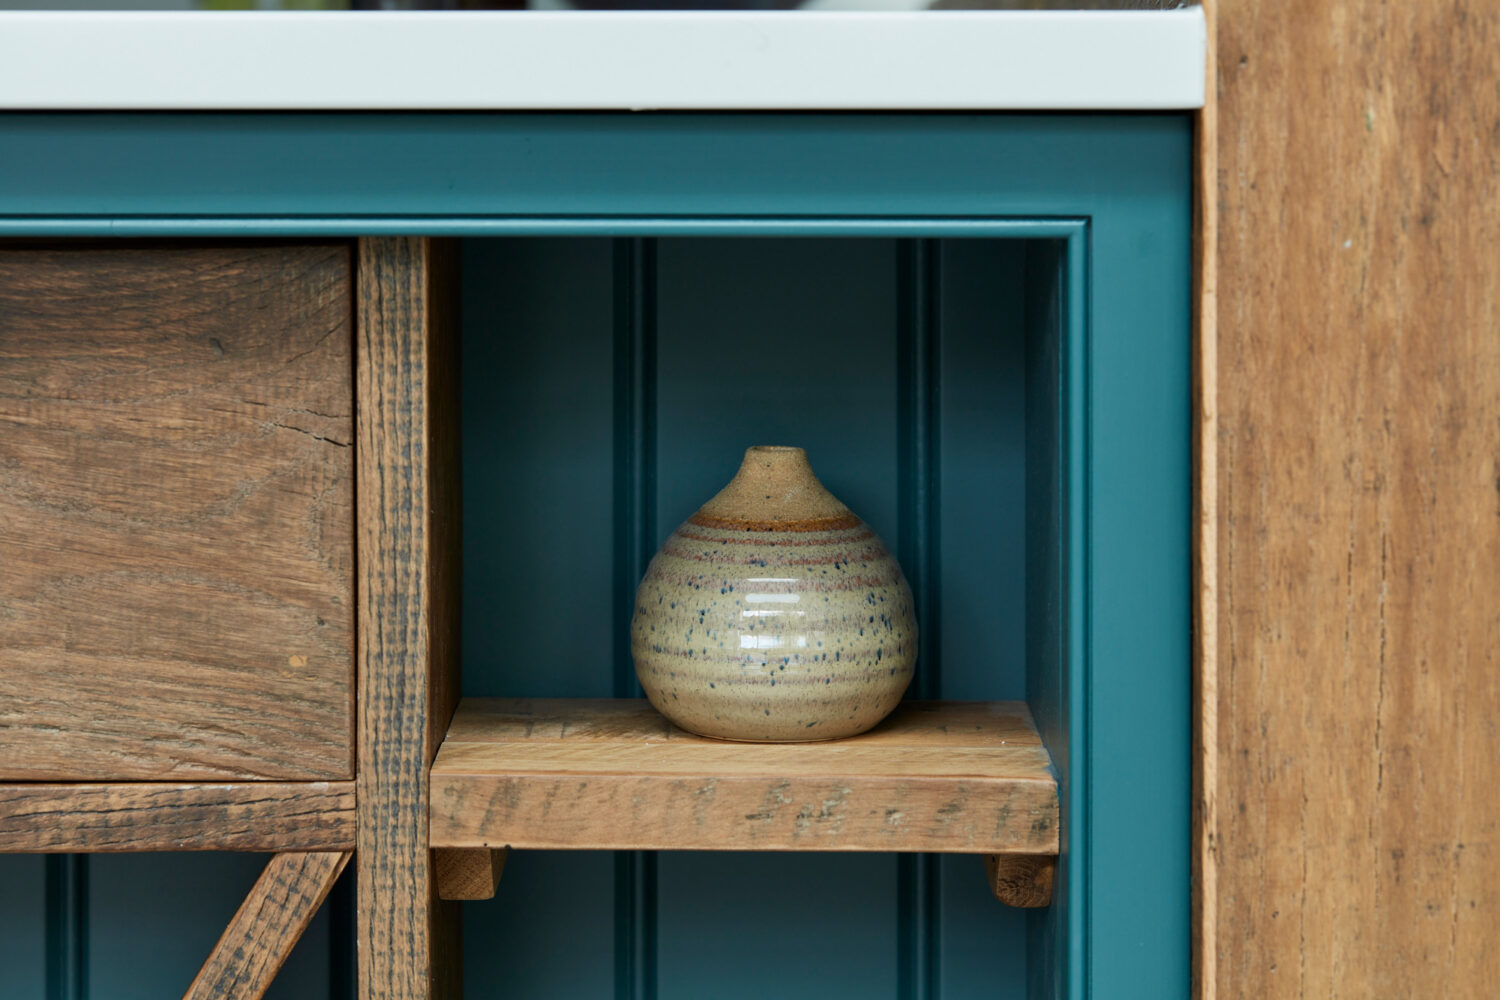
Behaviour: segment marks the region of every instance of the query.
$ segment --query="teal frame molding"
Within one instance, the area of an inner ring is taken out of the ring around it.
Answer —
[[[629,273],[653,266],[636,236],[880,236],[912,238],[908,269],[920,278],[927,239],[972,237],[1036,240],[1030,274],[1039,289],[1036,324],[1055,328],[1058,342],[1028,360],[1029,380],[1055,376],[1055,468],[1028,459],[1032,474],[1052,476],[1061,521],[1035,537],[1055,537],[1052,569],[1058,576],[1064,607],[1027,612],[1028,622],[1054,621],[1057,635],[1028,637],[1028,650],[1050,648],[1059,673],[1028,665],[1027,695],[1059,769],[1064,807],[1064,858],[1056,904],[1031,920],[1032,998],[1165,998],[1189,993],[1191,388],[1191,125],[1186,114],[1056,115],[982,114],[680,114],[0,113],[0,235],[19,238],[348,236],[403,233],[460,236],[587,235],[616,237]],[[639,330],[652,303],[626,293],[616,324],[617,357],[638,368]],[[627,435],[618,442],[616,473],[632,481],[634,504],[649,510],[650,482],[633,480],[650,462]],[[921,297],[905,306],[904,363],[923,365]],[[618,565],[637,566],[648,554],[640,537],[629,537],[613,557]],[[917,494],[903,501],[903,520],[918,526],[934,516]],[[649,857],[620,862],[619,884],[640,886]],[[918,432],[902,468],[924,469],[925,441]],[[648,401],[630,399],[627,426],[650,421]],[[1050,444],[1043,428],[1027,432],[1039,448]],[[631,683],[618,663],[620,694]]]

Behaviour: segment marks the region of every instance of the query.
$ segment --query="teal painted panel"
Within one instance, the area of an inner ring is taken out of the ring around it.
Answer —
[[[463,618],[464,693],[471,696],[610,697],[612,582],[607,570],[612,550],[612,254],[608,240],[534,240],[471,240],[464,243],[462,377],[465,571]]]
[[[896,539],[896,496],[895,247],[888,241],[768,240],[663,240],[658,250],[657,523],[663,533],[678,525],[734,475],[745,448],[758,443],[804,446],[822,481],[894,546]],[[817,931],[824,951],[851,957],[866,949],[865,933],[884,943],[884,954],[893,960],[897,921],[893,858],[859,855],[828,866],[797,856],[661,854],[658,860],[661,881],[658,979],[662,996],[760,997],[774,991],[764,957],[799,935],[776,930],[789,919],[767,886],[803,885],[799,898],[817,902],[797,919]],[[866,960],[847,968],[838,963],[804,988],[872,998],[895,997],[894,967],[884,970]],[[707,953],[738,961],[718,967],[716,991],[704,993],[715,969],[696,956],[709,927],[739,934],[739,944],[714,932]],[[797,968],[817,954],[810,946],[787,959]]]
[[[1025,537],[1026,484],[1025,267],[1027,244],[1019,241],[946,241],[941,243],[939,434],[940,559],[942,680],[941,697],[970,700],[1025,699],[1026,612]]]
[[[1021,241],[947,240],[940,242],[937,295],[939,378],[937,389],[939,543],[937,547],[938,622],[941,678],[936,697],[973,700],[1024,699],[1026,684],[1026,494],[1025,269],[1027,244]],[[951,856],[938,862],[938,995],[945,1000],[1023,998],[1028,961],[1024,913],[999,905],[987,888],[977,859]]]
[[[895,249],[890,241],[808,240],[686,240],[663,240],[659,253],[658,440],[657,525],[664,536],[733,477],[746,447],[757,444],[794,444],[807,448],[812,466],[825,484],[893,547],[897,541]]]
[[[662,917],[658,977],[658,1000],[819,1000],[893,997],[896,985],[895,912],[896,866],[894,856],[686,852],[661,855],[660,905]]]
[[[38,856],[11,856],[0,856],[0,994],[18,1000],[50,1000],[46,995],[46,939],[45,858]]]
[[[612,580],[608,568],[612,550],[612,252],[608,240],[468,240],[463,247],[463,334],[462,351],[464,518],[463,690],[469,696],[605,697],[613,695]],[[511,857],[496,899],[464,905],[465,985],[471,997],[599,997],[613,994],[614,912],[612,855],[595,852],[525,852]]]
[[[183,994],[268,860],[267,855],[191,853],[181,854],[96,855],[89,859],[85,994],[88,1000],[154,1000]],[[329,945],[329,919],[326,906],[311,923],[266,995],[269,1000],[322,1000],[331,996],[332,961]]]
[[[1122,206],[1170,187],[1176,168],[1165,155],[1174,135],[1187,129],[1186,115],[1044,116],[984,114],[905,115],[497,114],[54,114],[0,113],[0,216],[9,216],[0,232],[338,232],[401,231],[479,233],[486,218],[532,219],[531,231],[621,232],[630,217],[651,217],[650,230],[663,233],[661,219],[768,217],[789,219],[782,232],[805,235],[808,221],[858,216],[899,222],[903,217],[1072,216],[1091,214],[1105,200]],[[576,221],[589,215],[609,221],[603,226]]]
[[[1083,903],[1080,879],[1074,879],[1076,799],[1073,778],[1070,710],[1074,668],[1068,625],[1075,602],[1068,594],[1070,543],[1082,534],[1083,518],[1067,504],[1070,467],[1082,463],[1082,433],[1069,437],[1070,408],[1079,398],[1068,393],[1067,355],[1081,357],[1086,343],[1078,310],[1071,308],[1069,278],[1080,278],[1069,263],[1082,257],[1083,232],[1066,241],[1039,241],[1027,247],[1025,279],[1028,290],[1024,319],[1026,331],[1025,553],[1026,565],[1026,697],[1059,777],[1060,819],[1060,861],[1055,875],[1053,906],[1027,914],[1028,1000],[1060,1000],[1081,994]]]
[[[614,909],[612,903],[613,857],[603,852],[511,852],[494,899],[463,904],[464,994],[470,1000],[563,1000],[615,997],[613,966]]]
[[[1036,957],[1027,954],[1027,913],[998,903],[988,886],[981,858],[964,855],[944,855],[937,859],[941,889],[937,965],[940,986],[936,994],[944,1000],[1027,1000],[1027,974]]]
[[[1191,204],[1191,133],[1184,118],[1157,143],[1160,186],[1095,215],[1090,226],[1088,552],[1087,680],[1089,925],[1087,937],[1090,984],[1098,997],[1149,998],[1188,996],[1191,670],[1190,567],[1191,481]]]

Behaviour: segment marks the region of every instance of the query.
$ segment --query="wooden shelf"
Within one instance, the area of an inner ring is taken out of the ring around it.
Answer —
[[[642,700],[536,700],[466,699],[460,706],[431,770],[431,847],[508,847],[538,849],[656,849],[829,851],[913,851],[986,854],[1056,855],[1059,841],[1057,788],[1050,760],[1023,702],[935,702],[906,704],[874,731],[845,740],[802,744],[744,744],[705,739],[675,728]]]

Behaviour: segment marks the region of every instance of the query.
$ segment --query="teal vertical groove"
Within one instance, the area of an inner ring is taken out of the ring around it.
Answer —
[[[1058,775],[1061,830],[1059,865],[1051,908],[1033,915],[1028,933],[1033,969],[1028,976],[1031,1000],[1084,1000],[1091,995],[1092,961],[1089,935],[1092,894],[1092,837],[1089,805],[1091,596],[1091,433],[1092,429],[1091,224],[1084,223],[1059,244],[1037,245],[1028,262],[1030,344],[1028,357],[1028,411],[1028,698]],[[1122,995],[1133,995],[1134,984],[1121,984]]]
[[[329,912],[329,967],[328,976],[330,1000],[357,1000],[357,903],[355,887],[354,866],[350,865],[334,884],[326,902]]]
[[[656,240],[645,238],[621,238],[614,241],[614,418],[615,618],[614,689],[616,697],[640,697],[642,693],[634,671],[630,647],[630,627],[636,587],[654,550],[655,540],[656,414]],[[654,1000],[656,993],[656,916],[657,860],[654,852],[618,852],[615,859],[615,939],[616,993],[618,1000]]]
[[[1051,908],[1028,915],[1028,996],[1035,1000],[1085,1000],[1090,995],[1091,965],[1089,923],[1091,859],[1088,796],[1089,737],[1090,451],[1090,227],[1083,223],[1063,241],[1040,241],[1028,252],[1027,547],[1027,697],[1059,778],[1061,832],[1059,865]]]
[[[900,532],[899,559],[913,591],[919,626],[919,648],[917,668],[910,694],[921,699],[938,698],[941,688],[941,664],[938,638],[939,598],[937,582],[938,534],[938,444],[940,287],[939,270],[940,240],[918,239],[899,243],[898,405],[900,410],[899,466],[902,472],[899,501]]]
[[[938,620],[941,606],[937,583],[938,523],[938,352],[940,304],[939,271],[940,242],[932,239],[902,240],[898,245],[898,466],[902,471],[898,501],[900,530],[898,557],[913,591],[919,634],[917,668],[910,693],[919,699],[938,698],[941,687]],[[897,955],[900,1000],[934,1000],[941,994],[937,950],[939,935],[939,860],[935,855],[901,854],[898,859],[899,950]]]
[[[1068,749],[1069,702],[1067,569],[1068,541],[1067,467],[1069,452],[1066,390],[1068,249],[1075,239],[1036,241],[1028,248],[1026,264],[1026,395],[1026,629],[1027,699],[1060,781],[1061,860],[1054,889],[1053,907],[1028,913],[1028,997],[1032,1000],[1068,1000],[1071,977],[1066,958],[1069,940],[1071,836],[1073,832],[1068,794],[1071,756]]]
[[[1066,277],[1061,323],[1063,340],[1063,437],[1066,453],[1061,505],[1067,516],[1063,531],[1066,610],[1064,670],[1068,687],[1068,771],[1063,790],[1069,858],[1064,885],[1067,928],[1067,997],[1082,1000],[1089,995],[1093,969],[1089,936],[1092,870],[1091,818],[1089,808],[1092,700],[1089,653],[1093,643],[1089,611],[1092,588],[1090,527],[1092,523],[1091,460],[1092,417],[1091,392],[1093,346],[1090,309],[1092,224],[1066,242]]]
[[[46,968],[48,1000],[84,1000],[87,996],[87,966],[86,937],[88,922],[88,856],[80,854],[47,856],[45,874],[46,920]]]

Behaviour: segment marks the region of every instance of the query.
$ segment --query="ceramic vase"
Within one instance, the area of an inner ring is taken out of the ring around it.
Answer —
[[[707,737],[754,742],[798,742],[848,737],[873,727],[895,708],[912,678],[917,648],[917,629],[910,590],[897,563],[872,530],[821,485],[800,447],[751,447],[734,479],[671,534],[650,564],[637,592],[631,639],[636,673],[651,703],[676,726]]]

